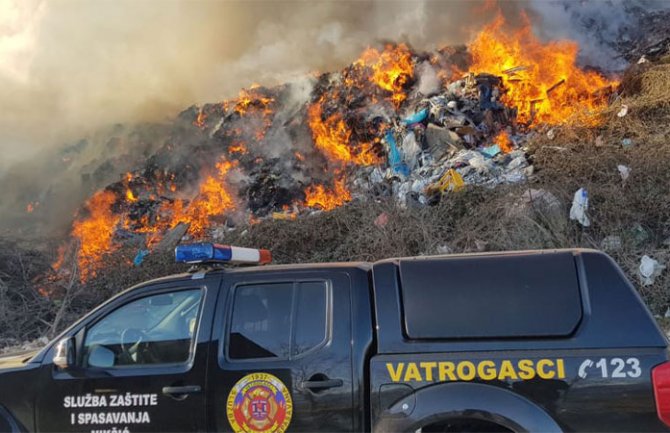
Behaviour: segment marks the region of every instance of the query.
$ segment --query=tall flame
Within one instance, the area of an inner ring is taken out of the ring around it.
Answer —
[[[320,100],[310,106],[308,110],[308,121],[312,134],[315,146],[326,155],[329,160],[344,163],[351,163],[359,165],[370,165],[376,163],[378,158],[375,154],[371,152],[371,143],[364,143],[354,146],[351,142],[351,133],[340,113],[335,113],[323,120],[323,107],[324,97],[322,96]]]
[[[387,44],[382,52],[374,48],[369,48],[365,50],[355,64],[357,66],[365,66],[371,68],[373,72],[371,79],[377,86],[391,93],[391,99],[397,107],[406,99],[404,87],[413,76],[414,71],[411,52],[406,44]]]
[[[87,218],[75,220],[72,231],[72,236],[79,241],[79,249],[77,255],[80,277],[83,282],[95,276],[103,263],[102,259],[104,255],[116,249],[113,240],[114,230],[121,217],[112,211],[112,206],[116,200],[115,194],[110,191],[104,190],[96,193],[85,203],[85,209],[90,213]]]
[[[216,163],[217,174],[213,175],[208,175],[200,185],[198,196],[187,205],[183,200],[177,200],[170,205],[166,205],[163,210],[171,213],[171,217],[169,221],[169,226],[173,227],[181,223],[189,223],[189,233],[196,235],[203,235],[210,224],[210,218],[222,215],[226,212],[234,209],[235,205],[232,194],[229,190],[226,181],[226,176],[231,169],[236,166],[236,162],[222,160]]]
[[[525,15],[523,25],[515,30],[504,29],[505,21],[501,14],[479,33],[469,47],[473,60],[471,71],[477,73],[488,73],[501,76],[508,91],[501,99],[506,105],[518,108],[518,121],[528,124],[535,123],[560,124],[576,114],[593,111],[604,106],[606,102],[597,96],[598,90],[618,84],[593,71],[584,71],[575,64],[579,45],[570,41],[542,42],[533,34],[531,24]]]

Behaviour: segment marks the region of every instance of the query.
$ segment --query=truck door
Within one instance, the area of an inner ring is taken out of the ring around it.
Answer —
[[[42,369],[41,391],[36,399],[36,422],[38,431],[81,432],[203,431],[205,422],[206,370],[212,321],[219,281],[211,282],[211,289],[201,281],[185,281],[153,287],[119,298],[93,316],[78,329],[73,330],[79,359],[76,366],[62,370],[54,366],[49,355]]]
[[[354,419],[351,349],[351,300],[349,275],[341,272],[317,272],[311,271],[292,274],[282,273],[229,274],[224,280],[213,331],[213,349],[218,344],[218,356],[213,356],[208,375],[210,387],[208,417],[210,431],[253,431],[264,432],[303,431],[352,431]]]

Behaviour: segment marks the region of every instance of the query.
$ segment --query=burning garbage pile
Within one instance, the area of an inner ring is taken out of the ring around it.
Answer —
[[[93,194],[80,209],[71,228],[71,241],[61,248],[60,257],[53,267],[58,271],[77,268],[81,282],[96,276],[105,265],[104,257],[123,245],[137,248],[136,265],[149,251],[169,249],[184,238],[222,240],[231,228],[265,219],[296,219],[302,214],[331,210],[353,200],[393,197],[400,206],[426,206],[445,199],[469,185],[492,187],[499,184],[524,182],[534,173],[524,148],[532,137],[571,120],[598,123],[597,111],[607,105],[618,83],[593,70],[580,69],[576,64],[577,45],[569,42],[544,43],[535,38],[528,23],[517,31],[504,30],[505,22],[499,17],[479,34],[468,47],[448,47],[432,53],[417,52],[402,43],[366,49],[357,61],[339,72],[322,74],[271,88],[254,85],[231,100],[189,108],[176,118],[169,143],[152,155],[140,169],[120,174],[120,180]]]

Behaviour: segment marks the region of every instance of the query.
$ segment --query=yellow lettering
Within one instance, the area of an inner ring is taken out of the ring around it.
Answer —
[[[419,369],[418,370],[417,364],[412,362],[407,365],[407,368],[405,372],[405,376],[404,381],[407,382],[412,381],[412,380],[421,382],[422,380]]]
[[[558,375],[557,373],[557,378],[562,379],[563,379],[567,376],[565,375],[564,360],[562,359],[558,359],[556,360]]]
[[[475,378],[476,372],[475,366],[472,362],[468,361],[460,361],[457,366],[457,375],[460,380],[469,381]],[[467,373],[464,371],[467,367]]]
[[[437,362],[421,362],[420,365],[424,370],[425,380],[428,381],[433,381],[433,369],[437,367]]]
[[[479,363],[477,367],[478,376],[484,380],[492,380],[496,378],[496,374],[495,363],[489,360],[484,360]]]
[[[401,380],[401,376],[404,369],[404,363],[398,363],[397,367],[396,368],[395,370],[392,363],[387,363],[386,366],[390,377],[393,382],[400,382]]]
[[[439,381],[445,381],[449,380],[453,381],[457,380],[454,374],[454,362],[439,362],[438,369]]]
[[[537,372],[538,376],[543,379],[551,379],[555,377],[555,371],[546,371],[545,368],[554,366],[554,361],[547,359],[541,359],[536,363]]]
[[[535,378],[535,373],[534,364],[532,360],[527,359],[523,359],[518,361],[519,377],[521,379],[527,380]]]
[[[501,364],[500,371],[498,377],[499,380],[512,379],[516,379],[518,378],[515,370],[510,360],[504,360]]]

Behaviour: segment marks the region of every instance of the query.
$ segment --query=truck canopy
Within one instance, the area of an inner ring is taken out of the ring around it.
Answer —
[[[379,353],[413,353],[446,351],[629,347],[667,347],[666,339],[644,305],[638,293],[612,259],[602,252],[584,249],[510,252],[390,259],[373,264],[373,289]]]

